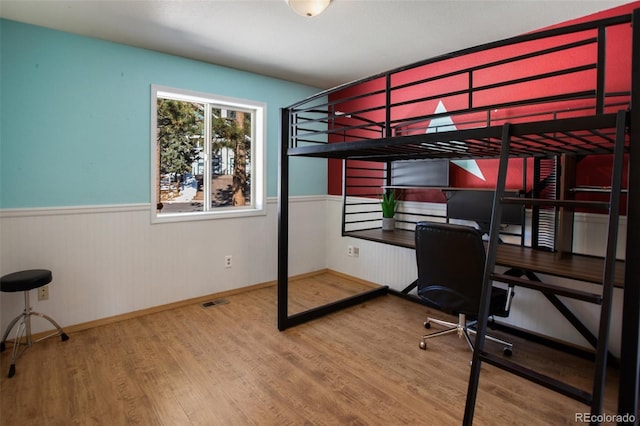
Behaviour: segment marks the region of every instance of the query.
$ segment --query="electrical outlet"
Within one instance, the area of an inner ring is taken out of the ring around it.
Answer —
[[[351,257],[358,257],[359,255],[359,248],[355,246],[349,245],[347,248],[347,255]]]
[[[49,289],[48,285],[44,285],[46,286],[39,287],[37,291],[38,295],[38,300],[40,301],[49,299]]]
[[[347,248],[347,255],[351,257],[353,256],[354,246],[350,245]]]
[[[226,257],[225,255],[224,262],[225,268],[231,268],[232,266],[232,257],[231,255],[227,255]]]

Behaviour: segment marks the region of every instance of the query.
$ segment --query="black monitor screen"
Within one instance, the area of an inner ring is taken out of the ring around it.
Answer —
[[[423,160],[409,160],[393,161],[392,166],[391,185],[396,186],[418,186],[447,187],[449,184],[449,160],[434,159],[425,159]]]
[[[481,225],[486,225],[491,223],[494,191],[488,190],[457,190],[448,192],[447,209],[447,216],[452,219],[457,219],[474,221]],[[511,225],[522,225],[522,205],[516,204],[503,204],[501,223]],[[505,197],[519,197],[518,192],[505,191]]]

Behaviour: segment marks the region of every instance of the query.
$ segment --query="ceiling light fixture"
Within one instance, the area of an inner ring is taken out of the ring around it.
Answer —
[[[308,17],[313,17],[318,15],[322,13],[330,4],[334,0],[285,0],[289,7],[297,13],[297,14]]]

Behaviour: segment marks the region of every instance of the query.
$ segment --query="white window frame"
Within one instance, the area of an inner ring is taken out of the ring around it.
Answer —
[[[157,223],[177,222],[266,215],[266,108],[266,103],[205,93],[158,85],[151,85],[151,130],[150,134],[151,158],[151,184],[150,188],[151,198],[151,223]],[[157,99],[171,99],[209,104],[253,113],[252,125],[253,129],[251,155],[251,205],[232,207],[219,207],[199,212],[157,213],[158,196],[157,185],[159,181],[157,127]]]

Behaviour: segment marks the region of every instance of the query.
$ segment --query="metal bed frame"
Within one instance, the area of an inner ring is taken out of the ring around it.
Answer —
[[[463,50],[407,66],[322,92],[283,109],[281,113],[281,143],[279,169],[278,328],[283,330],[390,292],[385,286],[293,315],[288,314],[288,235],[289,162],[292,157],[312,157],[387,163],[396,160],[432,158],[453,159],[500,158],[499,175],[495,194],[493,223],[499,223],[502,204],[523,201],[502,197],[508,158],[609,155],[613,158],[611,199],[607,202],[527,199],[528,205],[552,205],[557,208],[606,209],[610,214],[609,241],[603,274],[602,319],[599,330],[593,393],[589,394],[486,354],[483,350],[486,325],[481,312],[465,410],[464,425],[472,423],[481,362],[487,362],[590,405],[593,415],[602,414],[602,396],[608,349],[608,335],[615,254],[614,250],[622,187],[622,158],[628,155],[627,220],[622,335],[618,414],[638,414],[640,302],[640,152],[640,132],[633,128],[640,126],[640,108],[630,108],[640,104],[640,8],[631,14],[524,35]],[[628,91],[606,92],[606,39],[608,28],[631,25],[632,64]],[[587,62],[499,82],[482,82],[482,76],[508,66],[523,66],[533,60],[567,54],[575,49],[588,49],[594,56]],[[526,98],[491,97],[486,94],[510,92],[520,94],[519,89],[528,84],[543,85],[550,81],[586,77],[594,84],[576,91],[541,94]],[[464,107],[443,113],[424,114],[420,107],[441,98],[464,100]],[[498,227],[492,225],[485,274],[484,290],[498,277],[492,270],[495,263]],[[427,134],[427,122],[453,116],[461,129],[451,130],[446,127]],[[408,95],[435,84],[446,86],[447,81],[457,81],[450,90],[412,97]],[[410,74],[450,64],[453,71],[411,79]],[[477,61],[478,53],[497,52],[497,60]],[[542,49],[531,49],[532,41],[550,44]],[[496,110],[513,112],[508,118],[496,115]],[[512,48],[525,48],[512,55]]]

